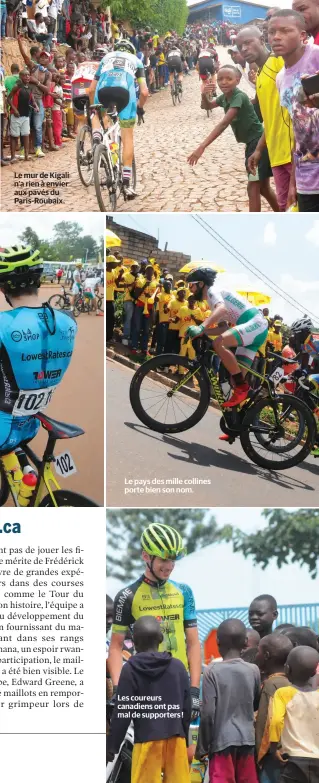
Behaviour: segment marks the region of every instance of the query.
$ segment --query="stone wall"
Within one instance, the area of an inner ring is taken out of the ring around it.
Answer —
[[[152,236],[116,223],[113,218],[106,216],[106,228],[116,233],[123,242],[120,249],[123,256],[139,261],[145,258],[155,258],[162,268],[168,268],[169,272],[176,277],[178,272],[181,267],[191,260],[191,256],[177,252],[168,250],[164,251],[158,248],[158,240]]]

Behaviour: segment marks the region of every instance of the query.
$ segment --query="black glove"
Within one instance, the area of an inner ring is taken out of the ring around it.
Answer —
[[[192,706],[191,719],[192,721],[196,720],[199,717],[200,713],[200,701],[199,697],[200,693],[200,689],[199,688],[195,686],[191,686],[190,690],[191,694],[191,708]]]
[[[142,107],[138,106],[137,107],[137,116],[139,117],[143,117],[145,113],[145,111]]]
[[[291,377],[297,380],[301,378],[306,378],[308,374],[308,370],[298,368],[300,369],[297,369],[293,372]]]

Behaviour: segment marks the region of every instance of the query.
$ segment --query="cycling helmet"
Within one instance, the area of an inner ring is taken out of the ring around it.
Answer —
[[[38,250],[32,250],[31,246],[17,245],[0,250],[0,284],[4,283],[9,283],[11,287],[22,284],[31,283],[40,277],[43,271],[43,261]]]
[[[195,292],[191,292],[196,294],[194,295],[198,301],[202,300],[203,296],[204,287],[207,286],[209,287],[213,285],[215,281],[217,275],[216,271],[210,268],[200,267],[193,270],[187,277],[187,283],[192,283],[197,284],[197,288]],[[201,282],[205,284],[201,288],[198,284]]]
[[[163,559],[168,559],[177,560],[186,555],[186,549],[183,545],[183,541],[181,535],[173,528],[169,526],[157,523],[155,523],[148,526],[143,532],[141,538],[141,543],[143,550],[153,557],[159,557]]]
[[[114,51],[125,51],[130,53],[134,55],[136,55],[136,50],[133,44],[127,39],[123,39],[114,43]]]
[[[308,334],[312,332],[314,328],[312,323],[311,318],[305,315],[299,319],[298,319],[292,323],[291,328],[291,332],[294,334],[299,334],[306,331],[308,332]]]
[[[76,268],[82,268],[83,265],[82,262],[76,262],[75,265]]]

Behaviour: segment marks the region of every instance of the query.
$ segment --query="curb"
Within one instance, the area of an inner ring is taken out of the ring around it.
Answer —
[[[106,356],[135,371],[141,366],[140,364],[135,362],[128,357],[122,354],[118,353],[112,348],[106,347]],[[166,376],[153,372],[149,374],[153,379],[171,388],[173,386],[174,382]],[[198,393],[195,389],[185,386],[179,391],[193,398],[198,398]],[[218,403],[213,399],[211,399],[209,405],[209,406],[214,408],[220,410]]]

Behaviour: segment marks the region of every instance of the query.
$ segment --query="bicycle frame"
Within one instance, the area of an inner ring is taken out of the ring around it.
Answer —
[[[39,458],[27,443],[20,446],[14,451],[19,459],[19,454],[25,454],[28,459],[36,468],[38,472],[37,483],[35,489],[30,498],[28,507],[38,507],[42,499],[45,487],[51,498],[53,506],[57,507],[51,485],[57,490],[61,489],[54,475],[50,463],[55,462],[54,451],[56,440],[49,435],[46,447],[42,459]],[[18,507],[18,496],[19,490],[16,486],[11,472],[5,469],[4,465],[0,457],[2,468],[7,480],[12,498],[16,507]]]

